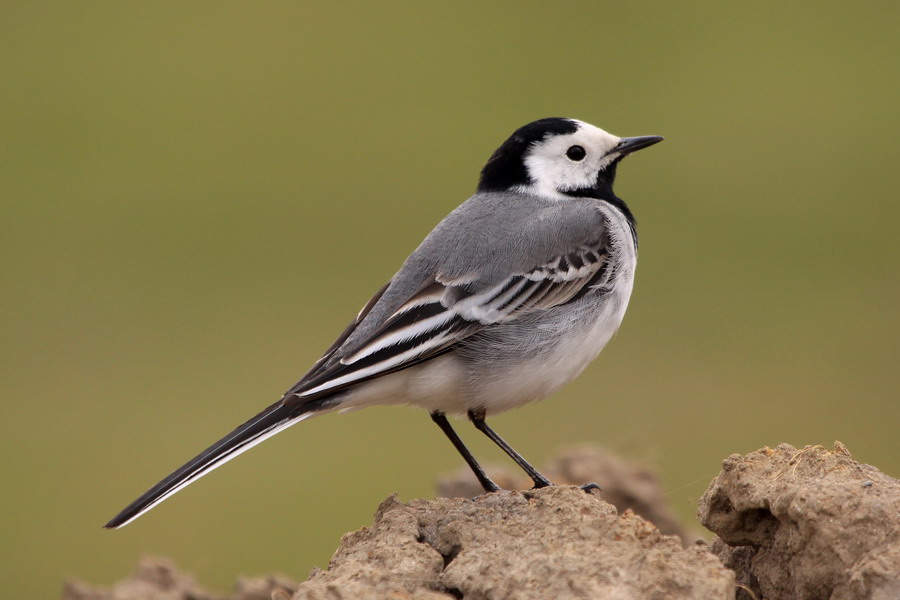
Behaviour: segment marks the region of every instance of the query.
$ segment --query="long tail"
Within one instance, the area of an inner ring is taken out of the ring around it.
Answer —
[[[155,485],[124,509],[103,527],[108,528],[119,528],[129,523],[154,507],[161,502],[219,466],[259,443],[292,425],[313,415],[322,405],[314,402],[306,406],[285,407],[280,401],[271,405]]]

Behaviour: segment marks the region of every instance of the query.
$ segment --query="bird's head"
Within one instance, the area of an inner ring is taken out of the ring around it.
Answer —
[[[612,189],[617,164],[627,154],[654,144],[664,139],[659,136],[620,138],[585,122],[562,118],[545,118],[528,124],[518,129],[495,151],[482,170],[478,191],[517,191],[562,199],[573,196],[595,197],[604,199],[613,198]]]

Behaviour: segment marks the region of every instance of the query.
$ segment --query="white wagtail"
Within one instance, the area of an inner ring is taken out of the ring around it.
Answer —
[[[473,424],[508,454],[539,487],[552,485],[488,426],[484,418],[550,395],[581,373],[608,342],[623,320],[633,285],[637,253],[635,221],[627,205],[612,191],[617,165],[625,155],[663,140],[658,136],[619,138],[582,121],[549,117],[521,127],[494,152],[483,169],[476,193],[441,221],[409,257],[394,277],[367,302],[355,319],[305,375],[278,400],[147,491],[106,524],[107,529],[123,526],[218,466],[299,421],[328,412],[382,404],[410,404],[424,407],[460,453],[488,493],[500,489],[486,474],[452,428],[445,415],[466,413]]]

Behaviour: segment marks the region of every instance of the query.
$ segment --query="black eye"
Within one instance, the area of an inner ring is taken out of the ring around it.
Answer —
[[[566,154],[568,158],[574,161],[581,161],[586,156],[586,152],[582,146],[575,145],[568,148]]]

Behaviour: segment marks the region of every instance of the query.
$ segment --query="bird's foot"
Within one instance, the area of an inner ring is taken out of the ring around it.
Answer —
[[[593,490],[602,491],[599,485],[595,483],[588,483],[580,486],[583,491],[590,494]]]

